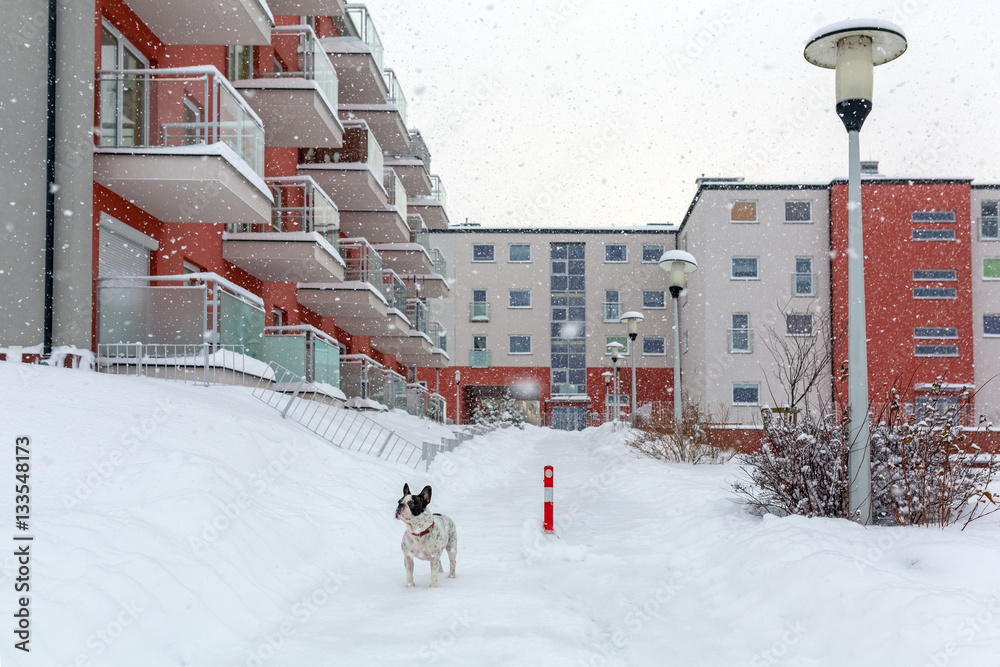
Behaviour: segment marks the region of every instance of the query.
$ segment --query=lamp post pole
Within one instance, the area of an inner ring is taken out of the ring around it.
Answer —
[[[848,461],[849,499],[849,517],[867,526],[871,519],[871,471],[870,428],[864,276],[864,259],[860,167],[860,130],[872,108],[873,86],[873,67],[896,59],[906,50],[907,42],[902,30],[893,24],[865,19],[860,21],[846,21],[823,28],[811,37],[804,51],[805,60],[815,65],[836,70],[836,110],[848,133],[849,148],[848,209],[848,392],[850,426]]]
[[[630,311],[623,314],[620,318],[620,322],[626,323],[628,327],[628,335],[630,342],[631,372],[631,400],[630,423],[634,426],[637,407],[636,372],[635,363],[635,344],[638,332],[638,324],[644,320],[644,316],[640,313],[636,311]]]
[[[659,267],[669,274],[669,289],[673,303],[674,374],[673,382],[674,422],[675,435],[681,443],[683,438],[682,427],[682,402],[680,356],[679,315],[679,297],[686,284],[686,274],[693,272],[697,269],[697,263],[694,257],[688,252],[676,249],[664,252],[659,261]]]
[[[610,421],[610,403],[608,399],[610,395],[610,389],[611,375],[612,375],[610,371],[606,371],[601,375],[604,379],[606,388],[605,413],[605,422]]]
[[[620,406],[619,402],[620,390],[620,380],[618,372],[618,363],[620,356],[620,352],[624,345],[616,341],[607,345],[611,355],[614,372],[614,420],[618,421],[620,417]]]
[[[456,369],[455,372],[456,396],[456,425],[460,427],[461,407],[461,374],[460,370]]]

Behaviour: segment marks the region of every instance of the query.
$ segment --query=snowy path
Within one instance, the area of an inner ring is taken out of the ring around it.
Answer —
[[[236,389],[181,386],[159,381],[0,364],[0,421],[6,434],[28,434],[33,442],[33,652],[27,657],[0,642],[3,666],[234,667],[599,665],[766,666],[996,666],[1000,658],[1000,526],[985,521],[966,530],[865,529],[842,521],[749,516],[734,502],[728,486],[738,467],[670,465],[634,457],[622,444],[623,435],[604,428],[575,433],[508,429],[477,438],[438,458],[426,474],[334,449]],[[451,515],[459,531],[458,577],[430,590],[428,564],[418,563],[415,589],[406,589],[399,542],[405,526],[392,517],[403,483],[434,486],[433,510]],[[542,467],[554,465],[558,539],[541,536]],[[15,563],[8,554],[0,562],[0,613],[12,614]],[[415,440],[435,436],[440,428],[398,414],[390,417]]]

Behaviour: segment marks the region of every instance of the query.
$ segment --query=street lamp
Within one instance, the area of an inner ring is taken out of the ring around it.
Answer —
[[[456,425],[460,425],[461,401],[461,392],[460,388],[461,384],[461,371],[456,368],[454,377],[456,386]]]
[[[643,315],[636,311],[629,311],[620,316],[620,321],[628,324],[628,334],[630,341],[631,371],[631,408],[630,421],[634,426],[637,405],[636,394],[635,348],[635,343],[638,331],[638,324],[644,320]]]
[[[669,289],[673,302],[674,379],[674,422],[675,433],[678,439],[682,438],[682,410],[680,374],[679,306],[678,302],[680,294],[685,289],[686,275],[698,269],[696,259],[690,253],[680,250],[670,250],[663,253],[658,263],[661,269],[667,272],[669,277]]]
[[[609,370],[602,373],[606,388],[606,398],[610,393],[610,385],[612,374]],[[610,405],[606,399],[606,408],[605,421],[609,421],[610,419],[609,413],[610,409]]]
[[[868,526],[871,518],[871,479],[869,441],[870,437],[864,282],[864,260],[860,176],[860,130],[872,107],[873,68],[899,57],[908,48],[903,30],[892,23],[867,19],[845,21],[825,27],[811,37],[804,50],[804,57],[809,62],[820,67],[836,70],[836,110],[848,133],[849,142],[848,219],[848,362],[849,373],[848,394],[850,422],[849,477],[849,516]]]
[[[619,360],[620,352],[625,346],[617,341],[615,341],[607,345],[607,348],[611,350],[611,354],[614,371],[614,420],[618,421],[620,412],[619,397],[620,393],[619,384],[618,368],[617,365]]]

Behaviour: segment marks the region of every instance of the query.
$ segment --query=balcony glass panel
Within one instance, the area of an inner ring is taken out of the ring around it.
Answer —
[[[246,354],[260,360],[263,355],[263,333],[265,316],[263,309],[227,292],[220,292],[219,341],[223,345],[242,345]]]
[[[470,368],[490,368],[490,350],[470,350]]]
[[[405,284],[394,271],[387,269],[383,271],[383,278],[385,289],[385,294],[390,308],[394,308],[402,313],[407,313],[407,305],[406,288]]]
[[[442,206],[446,205],[446,191],[440,177],[436,175],[431,175],[432,191],[431,198],[440,202]]]
[[[263,341],[263,361],[279,365],[302,378],[306,377],[306,339],[305,334],[291,335],[265,335]]]
[[[97,72],[100,116],[98,125],[100,146],[156,149],[225,143],[259,175],[263,175],[264,147],[264,130],[261,121],[223,75],[213,66],[202,67],[129,70],[109,70]]]
[[[419,299],[407,299],[406,308],[406,313],[413,329],[427,334],[428,318],[428,307]]]
[[[385,81],[388,89],[387,102],[395,106],[404,125],[407,123],[407,101],[393,69],[385,69]]]
[[[339,102],[339,84],[336,72],[326,52],[322,47],[310,25],[297,25],[293,26],[279,26],[272,28],[272,42],[284,36],[296,36],[299,40],[299,71],[270,72],[262,76],[270,78],[304,78],[315,82],[325,97],[333,113],[337,113]]]
[[[368,11],[364,6],[349,6],[346,12],[358,38],[368,46],[380,71],[384,69],[384,46]]]

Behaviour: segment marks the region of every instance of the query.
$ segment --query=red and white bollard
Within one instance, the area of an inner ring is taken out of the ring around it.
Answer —
[[[548,534],[554,533],[554,502],[553,504],[554,494],[553,484],[554,478],[554,471],[552,466],[544,466],[544,517],[543,524],[544,532]]]

